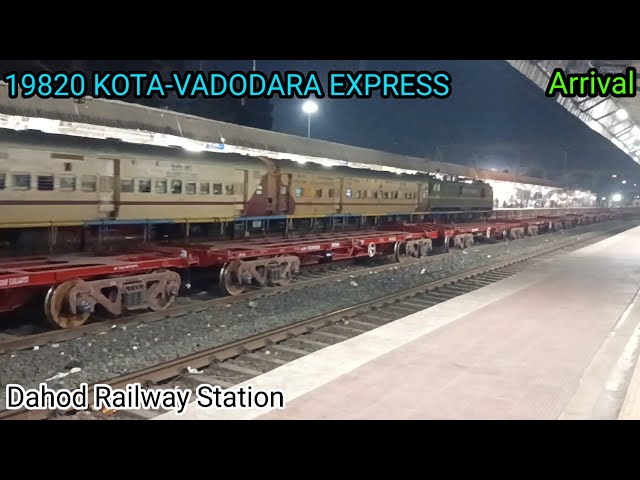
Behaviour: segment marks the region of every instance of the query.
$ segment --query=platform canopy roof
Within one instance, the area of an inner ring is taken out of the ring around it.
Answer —
[[[636,96],[627,98],[601,97],[580,97],[568,98],[557,95],[554,99],[566,109],[595,131],[609,140],[637,163],[640,164],[640,98]],[[640,60],[507,60],[511,65],[542,89],[546,90],[555,68],[562,68],[566,74],[573,73],[587,73],[591,68],[595,68],[600,73],[608,73],[619,74],[624,73],[629,66],[640,70]],[[637,87],[640,85],[636,77]]]
[[[193,151],[210,151],[220,153],[234,153],[278,159],[287,159],[303,163],[309,161],[329,166],[336,165],[391,171],[398,173],[435,173],[476,179],[515,182],[523,184],[562,187],[558,183],[550,180],[480,169],[453,163],[449,163],[379,151],[242,126],[125,102],[86,98],[79,101],[73,99],[9,98],[7,84],[0,82],[0,136],[3,128],[18,130],[35,130],[47,133],[94,138],[117,139],[127,142],[150,145],[182,148]]]

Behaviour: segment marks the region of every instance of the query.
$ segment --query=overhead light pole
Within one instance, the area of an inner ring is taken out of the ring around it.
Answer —
[[[317,112],[318,110],[318,105],[314,102],[310,100],[307,100],[303,105],[302,110],[307,114],[308,118],[308,128],[307,137],[310,138],[311,115]]]

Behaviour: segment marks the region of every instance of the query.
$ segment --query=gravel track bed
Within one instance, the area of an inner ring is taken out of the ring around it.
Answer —
[[[128,328],[120,327],[95,336],[70,340],[62,343],[44,346],[36,350],[28,350],[0,355],[0,410],[5,408],[5,385],[15,383],[31,389],[43,381],[52,389],[73,388],[84,382],[93,383],[102,381],[198,351],[240,339],[321,314],[330,312],[466,271],[524,254],[543,250],[574,237],[586,240],[604,230],[625,226],[630,227],[637,226],[638,222],[613,221],[519,240],[489,244],[477,244],[465,251],[454,250],[449,254],[430,257],[427,261],[400,266],[392,266],[382,272],[344,280],[325,285],[282,294],[248,303],[216,307],[209,310],[151,324]],[[57,374],[65,377],[54,378]]]

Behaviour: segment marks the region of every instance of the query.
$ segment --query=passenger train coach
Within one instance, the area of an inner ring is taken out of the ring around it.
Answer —
[[[427,175],[398,174],[345,167],[327,167],[313,163],[301,163],[231,154],[203,152],[130,144],[116,141],[2,130],[0,134],[0,222],[0,228],[27,226],[81,225],[99,221],[139,221],[162,220],[197,223],[213,222],[244,217],[354,215],[386,215],[452,211],[487,211],[493,208],[492,187],[480,181],[443,181]]]

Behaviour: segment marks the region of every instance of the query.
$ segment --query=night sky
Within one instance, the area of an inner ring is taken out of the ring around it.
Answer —
[[[519,174],[556,179],[562,173],[565,161],[568,170],[595,169],[615,173],[633,183],[640,183],[640,169],[636,163],[607,140],[586,126],[552,99],[545,97],[544,92],[504,61],[459,60],[453,61],[351,60],[301,61],[285,60],[256,60],[257,69],[268,75],[274,71],[317,71],[326,93],[328,72],[334,70],[408,71],[412,70],[447,71],[452,79],[452,95],[445,99],[382,99],[375,93],[371,99],[318,99],[319,111],[312,116],[311,137],[324,140],[419,157],[436,158],[436,147],[444,161],[478,167],[513,171],[519,156]],[[32,68],[77,69],[77,62],[99,70],[139,70],[153,63],[163,70],[250,71],[253,65],[252,60],[177,60],[143,61],[138,60],[34,61],[35,65],[12,65],[0,60],[0,70]],[[304,99],[282,99],[274,97],[273,102],[273,123],[267,118],[266,124],[276,131],[303,136],[307,135],[307,118],[301,108]],[[166,107],[195,114],[199,112],[211,118],[222,118],[230,103],[217,100],[200,99],[193,101],[171,98]],[[261,113],[253,109],[254,120],[268,114],[264,109]],[[512,150],[514,145],[519,149],[519,155]]]
[[[553,99],[546,98],[541,90],[504,61],[397,61],[335,61],[287,61],[257,60],[257,70],[268,74],[274,70],[317,71],[323,80],[327,78],[327,72],[334,69],[354,71],[361,70],[446,70],[452,76],[452,95],[446,99],[382,99],[374,95],[373,99],[319,99],[320,110],[312,117],[311,136],[319,139],[422,157],[433,157],[437,145],[441,146],[445,160],[457,163],[474,164],[473,153],[443,146],[454,144],[476,144],[517,143],[527,147],[521,151],[521,165],[543,166],[548,173],[562,169],[564,155],[556,146],[563,146],[567,151],[567,168],[572,169],[604,169],[613,171],[640,171],[631,159],[564,109]],[[273,130],[306,137],[306,116],[301,110],[302,100],[275,99]],[[513,167],[514,153],[495,151],[474,159],[478,167],[509,169]],[[236,69],[246,72],[252,68],[252,61],[206,60],[205,69],[229,72]]]

